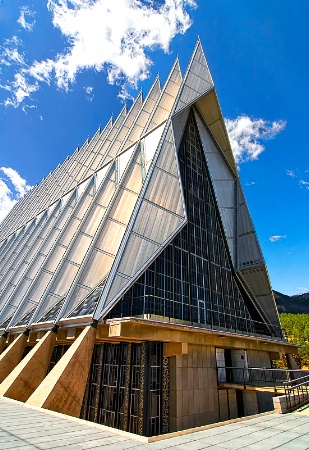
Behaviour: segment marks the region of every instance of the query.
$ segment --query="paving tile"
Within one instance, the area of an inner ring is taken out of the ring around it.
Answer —
[[[1,416],[0,433],[0,450],[27,450],[53,450],[79,450],[94,449],[117,450],[125,449],[148,450],[164,449],[179,450],[198,450],[210,448],[214,450],[234,450],[238,449],[255,450],[271,450],[276,448],[284,450],[301,450],[309,447],[309,417],[298,414],[288,414],[284,415],[274,414],[238,422],[148,444],[97,428],[86,422],[78,422],[66,417],[57,417],[45,412],[31,410],[22,405],[16,404],[0,399],[0,412]]]
[[[31,445],[24,441],[20,440],[21,441],[10,442],[12,443],[7,443],[3,444],[0,440],[0,450],[12,450],[16,449],[20,450],[24,450],[25,448],[30,449],[38,449],[38,447]]]
[[[90,438],[94,443],[97,439],[92,439],[90,434],[88,439],[74,438],[59,440],[54,440],[47,442],[37,444],[37,446],[41,449],[47,449],[60,448],[71,445],[75,445],[77,447],[78,444],[82,444],[82,448],[86,448]],[[105,444],[101,447],[105,447],[110,444],[117,444],[119,449],[120,448],[119,444],[120,445],[124,439],[114,438],[106,438],[101,441]]]
[[[82,430],[78,431],[70,432],[59,435],[55,434],[51,434],[44,436],[32,436],[27,438],[27,441],[33,444],[42,444],[46,442],[59,441],[66,441],[74,439],[75,441],[78,440],[82,442],[86,439],[91,436],[93,440],[94,439],[101,436],[97,433],[91,433],[90,434],[88,430]]]
[[[280,450],[305,450],[309,448],[309,435],[305,436],[302,436],[295,439],[279,446],[274,448]]]
[[[265,440],[264,439],[259,442],[255,444],[244,444],[242,448],[246,449],[247,450],[271,450],[277,448],[281,448],[280,446],[288,443],[299,437],[300,436],[295,433],[291,432],[283,432],[273,437],[271,437]]]
[[[212,447],[210,443],[209,445],[204,442],[196,441],[191,441],[184,444],[180,444],[170,448],[170,450],[199,450]]]
[[[181,445],[184,444],[188,446],[189,446],[188,442],[189,441],[182,436],[178,437],[172,438],[159,441],[147,444],[147,447],[149,450],[154,449],[163,449],[172,447],[176,449],[177,445]]]
[[[103,439],[91,440],[87,441],[89,442],[85,442],[83,448],[86,450],[86,449],[97,448],[101,448],[103,447],[109,449],[110,444],[111,445],[118,445],[118,449],[123,448],[133,448],[137,447],[140,448],[140,446],[144,444],[143,443],[138,441],[126,440],[106,443],[106,439],[102,438]],[[123,447],[123,445],[130,445],[130,447]]]

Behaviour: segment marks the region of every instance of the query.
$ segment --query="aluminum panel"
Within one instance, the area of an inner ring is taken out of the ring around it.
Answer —
[[[120,149],[125,140],[132,125],[142,107],[142,94],[140,93],[137,97],[132,106],[124,121],[115,138],[111,145],[107,151],[107,153],[111,158],[115,158],[119,149]]]
[[[138,197],[135,193],[122,189],[119,194],[117,200],[114,204],[110,213],[109,217],[115,220],[124,224],[127,224],[130,218],[134,208],[136,202]]]
[[[112,299],[116,297],[127,285],[128,287],[128,279],[118,274],[115,275],[114,280],[110,290],[110,294],[109,298]],[[107,305],[107,306],[112,303],[112,301],[111,299]]]
[[[31,287],[31,288],[27,294],[26,298],[27,302],[31,302],[38,303],[52,277],[52,273],[44,272],[46,271],[41,271],[36,279],[34,284]]]
[[[225,235],[227,239],[231,238],[234,239],[235,233],[235,212],[233,207],[233,209],[223,208],[219,208],[223,224],[225,231]],[[230,253],[233,254],[234,252]]]
[[[109,220],[107,220],[99,235],[95,247],[112,255],[116,255],[117,252],[126,229],[125,225]]]
[[[159,158],[158,157],[157,166],[158,168],[163,170],[176,177],[178,177],[178,169],[174,147],[175,146],[171,144],[171,145],[169,149],[167,144],[166,148],[166,152],[162,152]]]
[[[51,240],[47,242],[41,250],[46,256],[57,241],[58,243],[58,236],[59,238],[59,243],[64,246],[67,247],[69,244],[73,236],[76,232],[80,224],[80,220],[73,217],[70,218],[70,223],[65,230],[66,231],[62,231],[62,228],[60,229],[55,230],[54,235]],[[61,231],[62,233],[61,237],[60,235]]]
[[[132,277],[143,267],[155,252],[159,249],[159,245],[153,242],[148,241],[137,235],[131,234],[125,250],[123,256],[121,263],[120,263],[118,272],[126,275]],[[134,255],[134,258],[131,256]]]
[[[168,243],[182,227],[186,222],[186,214],[184,208],[184,201],[178,173],[178,178],[156,167],[162,153],[169,149],[172,137],[172,126],[169,122],[153,159],[152,165],[147,175],[137,203],[127,228],[101,297],[94,314],[94,319],[100,319],[113,306],[124,290],[128,288],[145,268]],[[156,222],[159,216],[160,223],[166,213],[164,228],[167,227],[166,233],[161,229],[163,235],[159,236]],[[169,206],[172,211],[165,211],[160,206],[162,201],[166,210]],[[148,237],[160,239],[160,244],[150,240]],[[122,280],[121,275],[128,277],[127,282]],[[138,234],[136,232],[145,233],[147,237]],[[178,169],[176,158],[174,163]],[[179,211],[179,217],[174,213]],[[120,279],[122,285],[117,285]],[[144,217],[146,212],[148,220]],[[145,211],[148,206],[149,210]]]
[[[128,174],[123,177],[122,183],[123,187],[138,194],[139,194],[142,186],[143,180],[142,172],[142,168],[141,164],[136,163]]]
[[[238,183],[238,197],[237,220],[237,260],[239,269],[243,269],[264,263],[264,259],[261,251],[257,237],[242,190],[239,181]]]
[[[105,214],[106,208],[96,204],[91,206],[88,216],[81,230],[81,232],[86,234],[92,237],[94,236],[99,226],[101,221]]]
[[[183,202],[180,187],[180,183],[179,179],[165,172],[158,168],[157,167],[154,171],[153,175],[146,193],[145,198],[152,202],[157,204],[162,207],[179,215],[183,215]]]
[[[144,200],[141,206],[139,216],[133,228],[133,232],[162,245],[174,231],[174,230],[180,226],[183,221],[183,218],[170,213],[160,208],[155,205]]]
[[[74,191],[71,195],[71,199],[67,202],[65,207],[60,210],[60,215],[50,214],[49,219],[54,228],[50,229],[49,233],[44,233],[44,240],[42,236],[38,239],[39,247],[35,250],[33,245],[30,250],[24,265],[24,263],[16,268],[17,270],[16,275],[12,280],[14,283],[14,290],[10,289],[6,289],[3,293],[3,298],[6,299],[7,304],[14,305],[14,307],[25,302],[25,298],[26,292],[24,288],[26,286],[30,288],[31,284],[35,285],[35,280],[46,258],[45,250],[46,252],[54,245],[55,239],[60,233],[59,225],[64,217],[68,218],[68,212],[72,211],[72,207],[77,200]],[[55,263],[55,256],[54,254],[52,262]]]
[[[174,115],[172,119],[174,138],[176,149],[179,149],[182,139],[183,135],[189,115],[190,111],[190,108],[188,108],[175,115]]]
[[[213,180],[213,184],[215,184],[216,185],[215,192],[217,200],[219,207],[223,207],[234,208],[235,206],[235,183],[234,181],[222,180],[224,181]]]
[[[159,78],[157,78],[154,83],[150,91],[145,100],[141,110],[136,119],[126,139],[122,144],[122,148],[135,144],[140,137],[143,131],[159,97],[161,93]]]
[[[79,265],[82,261],[86,253],[90,246],[92,241],[92,237],[81,234],[79,234],[76,238],[74,242],[66,256],[67,260]]]
[[[257,240],[255,233],[252,233],[240,236],[238,236],[237,242],[237,246],[238,252],[237,251],[238,260],[238,264],[239,268],[246,268],[254,266],[259,265],[264,262],[261,254],[259,248]]]
[[[0,290],[2,291],[13,275],[16,270],[18,270],[20,264],[28,257],[31,252],[35,252],[39,244],[41,239],[40,234],[44,225],[45,225],[47,229],[49,225],[50,228],[51,225],[48,220],[47,214],[44,214],[38,222],[36,227],[31,230],[31,232],[24,234],[24,238],[19,244],[10,254],[6,255],[4,263],[1,268],[1,273]]]
[[[150,131],[168,118],[181,85],[182,79],[180,68],[178,60],[176,60],[172,69],[169,75],[156,106],[153,111],[145,128],[145,133]]]
[[[214,87],[212,79],[202,47],[200,41],[198,40],[194,51],[186,72],[180,93],[177,100],[174,110],[175,114],[185,107],[195,102],[196,100]]]
[[[49,293],[54,294],[60,296],[64,296],[68,291],[77,273],[78,269],[77,265],[73,264],[69,261],[64,261],[61,268],[61,273],[54,278],[50,290],[49,288]]]
[[[278,313],[275,301],[273,295],[267,272],[266,266],[264,265],[254,269],[248,270],[242,270],[238,272],[245,281],[249,288],[254,295],[256,299],[269,321],[275,325],[279,325]]]
[[[102,252],[94,248],[88,262],[83,271],[79,279],[79,283],[91,287],[95,287],[109,272],[114,260],[113,256]],[[74,298],[74,295],[71,297]]]
[[[107,263],[105,263],[101,268],[99,263],[94,267],[88,267],[94,254],[96,254],[96,258],[108,261],[112,264],[114,257],[113,255],[106,255],[100,250],[96,248],[96,244],[100,237],[107,220],[109,219],[117,222],[122,221],[128,221],[138,196],[134,193],[125,189],[119,184],[111,199],[109,199],[109,204],[107,209],[94,236],[93,235],[92,241],[85,254],[82,262],[66,296],[63,306],[59,312],[58,320],[76,305],[74,294],[78,285],[86,285],[89,277],[90,288],[94,288],[97,283],[95,275],[98,271],[99,281],[102,281],[101,273]],[[133,172],[134,168],[134,163],[140,156],[140,149],[137,145],[134,156],[131,159],[125,170],[123,177],[125,180],[127,175]],[[103,182],[94,199],[93,205],[96,205],[98,200],[104,191],[106,195],[105,183]],[[112,165],[109,175],[114,171]],[[44,296],[40,302],[44,304]],[[91,209],[89,216],[92,216]],[[109,242],[108,235],[106,242]],[[58,273],[61,273],[58,267]]]

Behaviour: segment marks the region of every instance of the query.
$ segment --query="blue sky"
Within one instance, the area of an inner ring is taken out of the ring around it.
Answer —
[[[106,124],[112,114],[116,118],[126,100],[130,106],[130,96],[135,97],[140,89],[146,94],[158,72],[163,83],[177,55],[184,72],[198,36],[200,36],[215,84],[239,168],[245,193],[268,267],[273,288],[288,295],[309,292],[309,239],[308,235],[309,163],[306,131],[308,120],[308,68],[309,40],[308,31],[309,5],[307,0],[292,1],[240,0],[179,0],[74,0],[70,2],[63,0],[0,0],[0,218],[4,216],[16,201],[60,163],[98,129]]]

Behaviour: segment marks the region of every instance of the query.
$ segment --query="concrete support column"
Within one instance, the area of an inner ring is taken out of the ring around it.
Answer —
[[[79,417],[91,362],[96,335],[96,328],[91,326],[87,326],[40,385],[30,397],[26,403],[32,405],[48,409],[73,416]]]
[[[292,354],[288,353],[286,353],[287,364],[289,369],[291,370],[295,370],[299,369],[298,365],[295,360]],[[297,377],[298,376],[294,377],[297,378]]]
[[[28,339],[28,335],[23,333],[22,333],[8,346],[0,356],[0,383],[7,377],[18,364],[21,360],[23,353],[25,347]]]
[[[170,357],[170,432],[201,426],[219,421],[219,410],[217,384],[215,347],[199,345],[188,344],[187,349],[187,354],[178,354]],[[169,346],[164,346],[164,354],[168,354]],[[174,349],[178,349],[176,345]]]
[[[2,352],[6,343],[7,339],[7,334],[4,334],[0,336],[0,356]]]
[[[25,402],[45,378],[52,352],[56,339],[56,333],[53,331],[48,331],[25,357],[6,378],[0,385],[0,395]]]

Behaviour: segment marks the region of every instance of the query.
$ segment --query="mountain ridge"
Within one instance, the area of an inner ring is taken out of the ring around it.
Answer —
[[[305,293],[298,295],[289,296],[281,293],[277,291],[273,290],[274,295],[278,309],[279,314],[280,313],[305,314],[309,314],[309,293]]]

